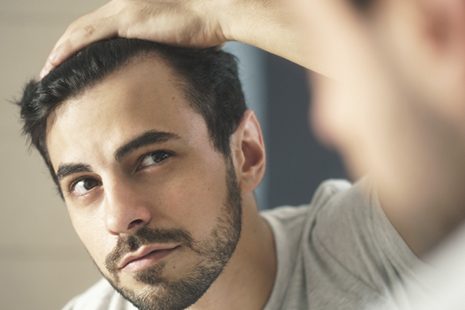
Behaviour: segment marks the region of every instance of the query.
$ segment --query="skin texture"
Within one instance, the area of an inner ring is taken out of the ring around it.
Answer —
[[[163,62],[154,56],[134,59],[130,64],[84,92],[60,105],[47,122],[47,144],[54,169],[62,174],[60,183],[72,223],[77,233],[103,275],[128,296],[151,300],[165,296],[169,303],[180,286],[170,286],[193,275],[194,271],[209,269],[212,282],[228,261],[222,273],[198,301],[199,295],[184,304],[166,304],[159,309],[185,307],[195,302],[191,308],[216,309],[220,305],[230,305],[230,309],[262,307],[271,291],[276,266],[273,238],[269,228],[257,213],[253,192],[262,177],[265,159],[261,133],[254,115],[249,110],[231,139],[231,158],[227,159],[213,147],[206,125],[200,114],[194,112],[176,85],[177,78]],[[130,264],[120,270],[121,259],[128,253],[136,253],[140,244],[146,247],[157,245],[175,249],[159,261],[151,261],[142,267]],[[121,147],[148,132],[162,132],[170,134],[155,142],[129,147]],[[253,283],[244,291],[240,284],[245,282]],[[244,268],[253,272],[240,273]],[[200,279],[209,278],[200,273]]]

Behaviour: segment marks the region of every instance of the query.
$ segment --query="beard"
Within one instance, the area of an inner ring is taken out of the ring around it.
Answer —
[[[144,226],[132,235],[118,239],[116,247],[106,258],[105,266],[110,275],[100,272],[118,292],[140,310],[163,310],[167,309],[174,310],[187,308],[199,300],[221,273],[234,252],[240,237],[242,221],[242,209],[241,194],[234,171],[232,162],[229,158],[226,162],[226,175],[227,197],[222,207],[221,212],[212,231],[207,239],[199,241],[194,241],[189,232],[181,229],[152,229]],[[143,245],[165,242],[176,242],[196,253],[202,259],[197,265],[180,279],[170,280],[162,276],[166,265],[163,261],[134,275],[136,281],[146,284],[148,288],[139,291],[135,291],[125,287],[119,280],[117,263],[125,254],[135,251]]]

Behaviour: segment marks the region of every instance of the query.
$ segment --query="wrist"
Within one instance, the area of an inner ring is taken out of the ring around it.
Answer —
[[[244,17],[244,13],[242,8],[245,2],[251,0],[217,0],[219,1],[214,1],[216,6],[212,6],[213,11],[211,12],[212,16],[217,16],[217,21],[221,34],[226,41],[244,41],[240,33],[240,24]]]

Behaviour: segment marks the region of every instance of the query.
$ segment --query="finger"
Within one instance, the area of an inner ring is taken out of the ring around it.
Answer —
[[[70,56],[84,47],[94,42],[115,36],[118,34],[117,25],[114,17],[106,17],[77,27],[65,32],[51,52],[40,74],[41,79],[57,66]]]

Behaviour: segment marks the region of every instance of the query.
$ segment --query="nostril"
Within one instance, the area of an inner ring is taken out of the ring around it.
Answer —
[[[128,228],[129,230],[134,228],[135,227],[140,226],[144,224],[144,221],[141,219],[135,219],[137,220],[133,220],[128,226]]]

